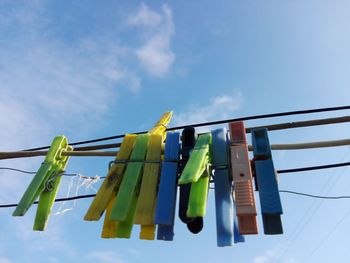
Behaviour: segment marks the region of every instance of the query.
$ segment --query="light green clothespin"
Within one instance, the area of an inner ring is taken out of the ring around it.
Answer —
[[[192,183],[187,212],[187,216],[193,218],[200,217],[204,217],[206,211],[207,197],[209,186],[210,173],[210,169],[209,165],[211,157],[211,144],[212,140],[211,133],[200,135],[197,141],[189,159],[179,180],[179,184],[185,184]]]
[[[29,209],[36,199],[40,196],[33,230],[39,230],[41,231],[45,229],[58,189],[61,179],[61,174],[66,168],[69,157],[61,155],[63,151],[72,151],[73,147],[69,146],[65,136],[56,136],[54,139],[44,161],[26,190],[21,199],[12,216],[23,216]]]

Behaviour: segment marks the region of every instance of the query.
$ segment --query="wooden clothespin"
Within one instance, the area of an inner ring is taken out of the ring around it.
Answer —
[[[179,181],[179,185],[191,183],[191,188],[188,205],[187,212],[187,216],[191,218],[195,218],[199,217],[203,218],[206,212],[207,195],[208,193],[210,172],[209,163],[211,155],[211,133],[200,135],[197,141],[189,159],[180,177]]]
[[[61,179],[61,175],[64,171],[67,165],[69,157],[61,155],[63,151],[72,151],[73,147],[69,146],[66,137],[62,136],[56,136],[54,139],[44,161],[41,165],[30,184],[23,195],[18,205],[13,213],[13,216],[23,216],[39,196],[39,203],[37,209],[33,230],[37,230],[41,231],[45,230],[51,210],[57,194]]]
[[[232,194],[232,178],[229,171],[229,146],[227,136],[227,132],[225,128],[220,128],[212,131],[212,150],[213,154],[212,163],[214,171],[215,198],[216,216],[217,240],[218,247],[231,246],[234,244],[232,243],[242,242],[242,237],[240,237],[234,221],[235,216],[234,211],[234,206]]]
[[[248,153],[248,149],[244,124],[243,121],[229,123],[229,127],[231,140],[230,152],[232,177],[234,182],[234,198],[236,205],[239,231],[241,235],[252,234],[258,234],[258,229],[256,217],[257,213],[256,208],[254,192],[252,182],[252,173]]]
[[[282,208],[275,171],[272,158],[270,145],[268,137],[268,133],[266,128],[258,128],[252,130],[252,140],[254,151],[254,162],[256,177],[260,200],[261,208],[263,218],[264,234],[283,234],[282,222],[281,221]]]
[[[157,239],[160,240],[173,241],[174,231],[175,212],[176,206],[177,186],[178,164],[180,149],[180,142],[179,144],[180,134],[177,132],[168,132],[165,147],[164,159],[162,165],[159,187],[156,209],[154,221],[158,226],[157,235]]]

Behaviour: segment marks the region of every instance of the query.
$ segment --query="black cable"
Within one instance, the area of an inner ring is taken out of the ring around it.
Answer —
[[[215,125],[220,124],[227,123],[235,121],[245,121],[250,120],[270,118],[286,116],[297,115],[325,112],[345,110],[350,110],[350,105],[346,106],[330,107],[326,108],[322,108],[303,110],[283,112],[268,114],[248,116],[238,118],[221,120],[219,121],[205,122],[188,125],[179,126],[168,128],[167,131],[184,129],[184,128],[192,126],[193,127],[198,127]],[[126,135],[124,134],[114,136],[106,137],[95,139],[71,143],[72,146],[97,142],[122,138]],[[33,151],[49,149],[51,146],[45,146],[23,150],[24,151]],[[142,134],[148,132],[144,131],[142,132],[138,132],[133,134]]]
[[[350,199],[350,196],[326,196],[314,195],[306,193],[296,192],[297,191],[283,190],[279,190],[279,192],[284,193],[294,194],[297,195],[309,197],[323,199]]]
[[[292,194],[303,196],[314,198],[323,199],[334,199],[332,200],[341,199],[350,199],[350,196],[323,196],[315,195],[293,191],[285,190],[280,190],[279,192],[283,193],[287,193]],[[81,199],[91,198],[96,196],[96,194],[91,194],[87,195],[81,195],[70,197],[65,198],[61,198],[55,199],[55,202],[59,202],[70,201],[74,200]],[[8,204],[4,205],[0,205],[0,208],[6,208],[15,207],[19,204]],[[37,201],[33,203],[38,205],[38,201]],[[213,190],[215,188],[209,188]]]
[[[334,168],[346,166],[350,166],[350,162],[346,162],[342,163],[338,163],[325,165],[306,167],[296,168],[280,170],[277,171],[278,174],[289,173],[301,172],[305,171],[318,170]]]

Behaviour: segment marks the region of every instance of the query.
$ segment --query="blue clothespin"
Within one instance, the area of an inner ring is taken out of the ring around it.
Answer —
[[[215,171],[214,175],[215,193],[216,216],[217,238],[217,244],[219,247],[228,246],[232,246],[234,241],[235,243],[244,241],[244,237],[239,234],[237,226],[234,219],[235,217],[234,211],[235,209],[232,194],[232,178],[229,173],[228,164],[229,163],[228,154],[229,146],[227,136],[227,132],[225,128],[213,130],[212,133],[212,147],[213,157],[212,164]]]
[[[158,240],[164,240],[169,241],[173,240],[174,232],[174,226],[176,203],[177,187],[178,165],[179,156],[180,148],[180,142],[179,144],[180,134],[177,132],[168,132],[166,138],[164,158],[162,165],[156,209],[154,223],[158,224],[157,237]]]
[[[268,137],[268,133],[266,128],[257,128],[252,130],[252,140],[254,151],[254,163],[257,183],[259,192],[261,208],[263,218],[264,234],[283,234],[282,222],[281,221],[282,208],[275,171],[272,159],[270,144]]]
[[[193,233],[198,233],[202,230],[203,226],[203,217],[191,218],[187,217],[187,211],[189,200],[190,193],[191,189],[191,184],[179,185],[179,217],[182,222],[187,224],[188,229]],[[195,146],[196,140],[197,135],[195,129],[192,127],[187,127],[182,131],[181,140],[181,160],[179,168],[179,173],[181,174],[187,163],[190,157],[191,152]]]

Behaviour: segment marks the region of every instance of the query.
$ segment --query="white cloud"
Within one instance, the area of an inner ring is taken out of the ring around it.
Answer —
[[[299,261],[294,258],[291,257],[282,259],[281,256],[280,252],[283,247],[281,246],[277,246],[277,247],[267,250],[263,255],[255,256],[253,259],[253,263],[270,263],[274,262],[289,263],[299,263]]]
[[[141,65],[148,74],[157,77],[162,77],[168,72],[175,61],[175,55],[171,48],[171,38],[175,33],[175,29],[172,16],[172,10],[166,5],[162,5],[162,13],[158,13],[151,9],[144,3],[140,5],[140,7],[136,14],[132,15],[128,18],[128,25],[139,28],[142,32],[143,43],[140,47],[136,48],[135,53]]]
[[[96,252],[91,252],[86,255],[86,259],[89,261],[93,262],[106,263],[124,263],[126,262],[122,259],[121,255],[115,252],[109,251],[94,251]]]
[[[201,104],[190,105],[189,107],[182,112],[175,114],[173,118],[173,126],[183,125],[191,123],[196,123],[210,121],[232,117],[233,112],[241,108],[243,101],[243,97],[239,90],[235,90],[229,95],[223,95],[210,99],[209,102],[204,102]],[[199,129],[202,133],[207,130],[207,128],[201,128]]]

